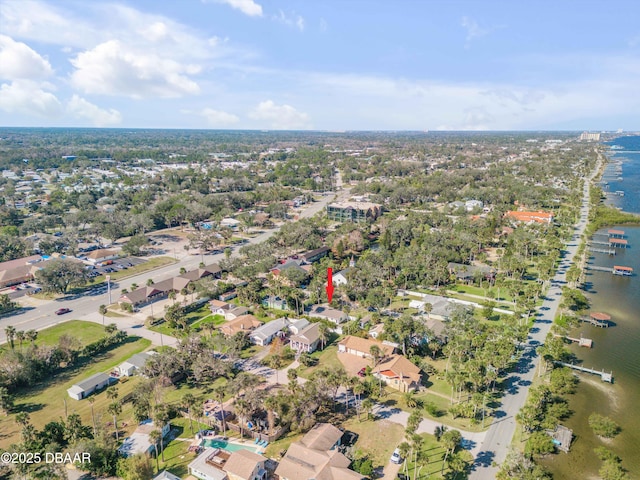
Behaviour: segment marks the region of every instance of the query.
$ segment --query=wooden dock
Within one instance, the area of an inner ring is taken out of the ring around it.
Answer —
[[[600,241],[592,240],[588,243],[589,246],[594,245],[598,245],[607,246],[610,248],[625,248],[629,247],[627,239],[613,238],[609,238],[608,241]]]
[[[613,273],[613,269],[609,267],[605,267],[593,265],[586,265],[585,268],[589,270],[606,272],[611,273]]]
[[[607,267],[586,264],[585,268],[586,270],[599,271],[611,273],[611,274],[621,276],[633,276],[633,269],[630,267],[621,266]]]
[[[616,250],[614,249],[606,249],[594,248],[592,247],[588,249],[592,252],[601,253],[602,253],[610,255],[616,255]]]
[[[600,376],[603,382],[613,383],[613,377],[612,372],[608,373],[603,370],[601,371],[580,366],[557,361],[553,363],[575,370]]]
[[[593,343],[592,339],[582,337],[578,338],[580,339],[562,335],[554,334],[554,337],[558,337],[563,338],[572,342],[575,343],[579,344],[579,346],[588,348],[592,348],[593,344]]]
[[[609,321],[611,320],[611,316],[605,313],[598,312],[594,312],[588,316],[584,316],[580,317],[580,321],[602,328],[608,328],[610,325]]]

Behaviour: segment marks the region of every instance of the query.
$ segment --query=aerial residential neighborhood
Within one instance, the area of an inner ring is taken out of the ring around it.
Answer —
[[[76,440],[64,440],[63,449],[82,441],[104,453],[101,462],[75,467],[97,475],[122,474],[122,468],[147,469],[159,478],[243,479],[306,478],[310,471],[333,478],[385,477],[400,465],[409,476],[424,461],[410,456],[417,434],[431,450],[432,475],[469,474],[498,413],[509,377],[523,370],[526,333],[554,271],[569,214],[575,206],[553,202],[571,192],[564,161],[598,160],[569,136],[564,150],[548,147],[549,154],[566,156],[555,165],[551,201],[541,202],[511,179],[518,201],[508,203],[492,194],[491,171],[505,164],[532,162],[529,154],[505,155],[503,149],[485,145],[485,154],[468,157],[460,182],[469,168],[487,177],[486,195],[476,191],[471,201],[434,182],[428,197],[381,196],[371,182],[347,181],[352,156],[342,157],[344,150],[331,147],[332,183],[343,187],[328,191],[315,179],[312,187],[281,187],[280,199],[301,199],[294,202],[231,192],[200,193],[201,204],[159,187],[153,194],[143,179],[109,190],[83,190],[83,212],[72,207],[81,195],[44,182],[44,202],[56,198],[66,220],[49,227],[41,207],[15,209],[26,235],[15,237],[7,228],[1,233],[11,247],[0,265],[3,305],[4,410],[9,414],[0,420],[7,435],[1,449],[24,442],[26,425],[35,435],[53,421],[66,428],[70,419],[79,424]],[[211,164],[180,164],[171,159],[171,173],[199,178]],[[380,176],[378,181],[400,193],[405,179]],[[156,210],[136,211],[136,198],[142,194]],[[297,161],[297,149],[289,146],[277,162]],[[123,220],[115,231],[106,218],[118,211]],[[27,357],[41,363],[40,371],[29,371]],[[36,400],[46,406],[31,412],[24,406]],[[58,167],[49,167],[38,178],[52,178]],[[115,182],[126,174],[113,170],[107,181]],[[508,148],[524,152],[524,137]],[[444,157],[430,169],[450,169]],[[5,208],[13,202],[4,183]],[[64,168],[82,168],[78,157]],[[217,183],[211,169],[206,189]],[[385,136],[373,151],[385,151]],[[43,399],[34,387],[44,381]],[[267,182],[275,193],[277,177]],[[122,200],[115,192],[129,192]]]

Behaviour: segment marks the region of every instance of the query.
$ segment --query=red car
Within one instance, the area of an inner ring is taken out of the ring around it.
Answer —
[[[358,371],[357,375],[361,377],[365,377],[366,375],[366,367],[363,367],[362,369]]]
[[[62,315],[71,312],[71,309],[67,308],[61,308],[55,311],[56,316],[57,315]]]

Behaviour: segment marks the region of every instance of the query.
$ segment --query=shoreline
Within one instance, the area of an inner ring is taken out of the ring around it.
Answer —
[[[577,443],[566,460],[556,457],[541,461],[559,479],[578,468],[583,478],[592,478],[602,466],[601,462],[591,460],[592,448],[603,446],[613,451],[622,458],[622,465],[628,469],[629,478],[636,478],[638,462],[631,452],[638,444],[638,436],[631,431],[637,431],[638,417],[627,409],[637,401],[638,389],[635,374],[617,360],[616,355],[587,351],[571,348],[571,352],[582,362],[598,362],[597,368],[618,369],[623,379],[613,385],[604,384],[594,377],[578,375],[584,388],[579,388],[576,394],[567,397],[574,411],[567,422],[577,435],[574,439]],[[580,270],[580,281],[576,286],[589,296],[589,309],[598,308],[612,308],[624,304],[622,321],[617,322],[616,329],[626,328],[625,324],[629,319],[630,311],[637,307],[637,288],[627,291],[626,285],[623,296],[610,297],[611,292],[616,292],[615,279],[587,277],[588,271],[584,268],[591,255],[586,244],[593,238],[593,234],[604,229],[626,226],[636,228],[636,233],[631,232],[637,242],[637,229],[640,225],[640,214],[623,210],[610,203],[607,198],[592,196],[590,206],[594,213],[590,219],[580,246],[584,244],[583,261],[576,265]],[[592,438],[592,433],[585,423],[590,412],[596,412],[611,417],[624,427],[620,438],[612,439]],[[638,336],[635,326],[623,338],[617,330],[603,337],[599,336],[602,332],[593,333],[596,343],[600,337],[600,348],[605,346],[611,351],[629,352],[629,347],[624,340]],[[614,161],[612,156],[600,153],[605,162],[592,183],[592,187],[598,187],[607,166]],[[602,222],[602,217],[598,217],[599,213],[614,212],[618,215],[612,215],[611,222]],[[636,172],[638,157],[630,158],[633,163],[632,172]],[[628,415],[632,415],[626,428],[624,423],[619,422]],[[572,333],[581,332],[585,327],[577,326]],[[635,207],[634,197],[627,206]]]

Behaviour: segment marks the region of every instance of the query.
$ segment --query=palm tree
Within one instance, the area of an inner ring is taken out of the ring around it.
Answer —
[[[241,438],[244,438],[244,429],[243,427],[247,420],[247,417],[250,412],[250,406],[248,402],[241,398],[234,401],[234,408],[237,418],[238,416],[238,421],[240,429]]]
[[[33,330],[28,330],[25,334],[25,339],[29,341],[33,347],[36,339],[37,339],[38,333],[37,331],[32,329]]]
[[[407,469],[408,465],[408,464],[407,460],[411,451],[412,447],[411,446],[408,442],[404,441],[398,447],[400,454],[403,459],[403,463],[405,472],[405,474]]]
[[[382,357],[382,350],[376,345],[372,345],[369,352],[373,360],[373,367],[374,369],[378,362]]]
[[[150,432],[149,437],[150,439],[153,443],[155,451],[156,463],[156,470],[159,471],[159,463],[158,448],[158,444],[161,439],[162,434],[160,430],[156,429],[154,429],[154,430]]]
[[[220,405],[221,416],[221,420],[223,431],[223,436],[227,437],[226,436],[226,418],[224,408],[224,398],[226,394],[226,389],[225,385],[219,385],[215,387],[213,392]]]
[[[358,420],[360,420],[360,410],[361,406],[360,397],[365,390],[365,386],[356,378],[355,380],[356,380],[353,384],[352,390],[356,398],[355,402],[357,414],[358,416]]]
[[[28,413],[24,412],[18,412],[15,417],[15,421],[23,427],[29,424],[30,418]]]
[[[169,420],[169,416],[165,404],[159,404],[155,406],[153,413],[153,421],[156,426],[158,425],[161,432],[160,437],[160,441],[162,461],[165,462],[164,453],[163,437],[162,432],[163,428]]]
[[[116,324],[115,323],[111,323],[105,327],[105,333],[106,331],[107,335],[111,335],[115,334],[118,330],[118,328]]]
[[[271,355],[268,362],[269,363],[269,367],[273,369],[275,371],[276,377],[276,384],[279,384],[278,372],[280,368],[281,368],[283,364],[283,360],[281,356],[279,355]]]
[[[326,324],[322,323],[321,322],[318,328],[319,336],[323,350],[325,347],[326,341],[328,340],[329,336],[329,328]]]
[[[114,401],[118,398],[119,394],[118,388],[115,386],[113,386],[106,389],[106,395],[109,400],[114,400]]]
[[[404,397],[405,402],[409,408],[415,408],[417,405],[417,401],[414,394],[416,392],[412,390],[413,391],[408,391],[403,394],[403,399]]]
[[[107,312],[107,307],[104,305],[100,305],[98,311],[102,316],[102,321],[103,327],[105,322],[104,318]]]
[[[95,420],[94,409],[95,397],[91,396],[88,400],[90,404],[93,428],[93,432],[94,438],[96,435],[96,425]]]
[[[442,435],[441,440],[446,450],[445,455],[442,466],[441,473],[443,472],[445,463],[449,455],[454,453],[460,442],[462,438],[461,433],[457,430],[449,430]]]
[[[182,399],[182,403],[183,407],[187,409],[190,425],[190,432],[193,433],[192,418],[192,408],[196,405],[197,401],[194,395],[190,393],[186,393]]]
[[[8,341],[10,345],[11,350],[14,350],[14,340],[16,335],[16,331],[15,327],[11,326],[7,326],[6,328],[5,326],[5,334]]]
[[[368,398],[362,402],[362,407],[365,412],[367,415],[366,419],[368,420],[370,417],[374,404],[372,400]]]
[[[267,411],[268,420],[269,428],[269,434],[274,434],[275,424],[274,412],[278,405],[278,398],[272,395],[264,399],[263,405]]]
[[[112,415],[113,415],[113,421],[114,429],[116,437],[116,441],[119,441],[119,435],[117,425],[117,415],[119,415],[122,411],[122,407],[120,403],[116,401],[112,403],[111,403],[108,408],[108,412]]]
[[[25,339],[25,332],[23,331],[17,331],[15,335],[15,336],[19,343],[20,347],[21,351],[22,349],[22,345]]]

